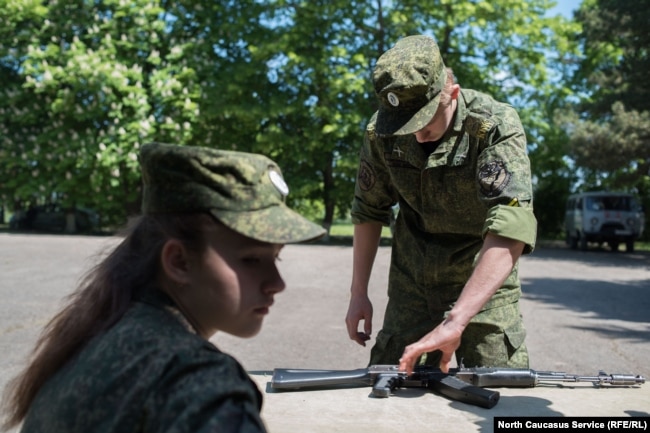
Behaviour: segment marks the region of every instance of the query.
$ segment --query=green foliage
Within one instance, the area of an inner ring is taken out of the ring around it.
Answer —
[[[556,238],[562,236],[564,219],[564,205],[573,185],[578,180],[572,162],[566,156],[568,152],[568,136],[563,120],[558,111],[563,106],[564,102],[561,98],[553,98],[541,114],[551,121],[539,125],[538,136],[541,137],[539,144],[532,147],[529,153],[535,183],[534,210],[538,223],[539,232],[542,237],[549,238]]]
[[[485,91],[516,106],[527,129],[539,197],[559,194],[575,180],[575,169],[565,157],[567,131],[553,119],[555,110],[566,106],[573,93],[568,81],[579,55],[576,36],[581,27],[560,17],[545,17],[550,0],[480,0],[460,2],[451,0],[355,1],[234,0],[162,2],[158,0],[56,1],[0,0],[0,154],[9,175],[0,182],[0,198],[11,206],[55,199],[70,207],[83,205],[100,210],[106,223],[120,223],[139,210],[140,185],[136,153],[143,142],[158,141],[260,152],[278,161],[291,188],[290,204],[328,227],[336,219],[345,218],[349,212],[364,126],[376,107],[370,76],[376,58],[403,36],[416,33],[429,34],[437,38],[447,65],[452,67],[461,86]],[[546,213],[539,200],[535,200],[541,216]]]
[[[650,17],[650,7],[647,2],[635,0],[590,0],[582,5],[576,17],[583,27],[582,40],[584,56],[578,75],[588,97],[585,107],[592,115],[606,115],[611,112],[612,105],[619,100],[630,110],[643,111],[650,111],[650,83],[647,78],[650,68],[650,57],[648,51],[650,44],[650,34],[647,28]]]
[[[648,79],[650,35],[646,29],[650,19],[650,8],[647,3],[634,0],[589,0],[584,2],[576,16],[583,29],[581,40],[583,56],[575,75],[575,86],[582,98],[564,116],[567,127],[571,132],[569,154],[584,173],[580,183],[576,183],[576,189],[608,189],[636,192],[647,209],[650,205],[650,83]]]
[[[10,70],[3,61],[3,72],[16,74],[15,87],[4,90],[5,104],[1,147],[7,151],[11,166],[11,177],[2,187],[3,196],[8,200],[33,202],[54,199],[69,207],[83,205],[97,208],[110,222],[123,220],[126,214],[137,211],[139,187],[137,154],[140,143],[158,138],[182,141],[187,138],[190,123],[196,118],[196,108],[191,99],[198,93],[191,70],[178,64],[179,57],[164,39],[165,24],[160,7],[149,1],[129,2],[108,1],[100,3],[79,1],[75,2],[50,2],[40,24],[26,22],[33,30],[16,48],[16,57],[22,61]]]

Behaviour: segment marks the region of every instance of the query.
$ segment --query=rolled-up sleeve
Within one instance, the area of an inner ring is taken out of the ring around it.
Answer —
[[[490,209],[483,228],[483,238],[489,232],[496,235],[520,241],[525,244],[524,253],[526,254],[534,251],[537,233],[537,222],[532,210],[530,207],[526,207],[498,205]]]

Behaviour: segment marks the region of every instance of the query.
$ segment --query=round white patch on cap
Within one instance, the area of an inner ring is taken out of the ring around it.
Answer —
[[[285,196],[289,194],[289,190],[288,186],[280,174],[280,173],[274,170],[269,170],[269,177],[272,183],[281,194]]]
[[[398,106],[400,102],[399,99],[395,93],[391,92],[390,91],[387,95],[387,99],[390,104],[395,107],[397,107]]]

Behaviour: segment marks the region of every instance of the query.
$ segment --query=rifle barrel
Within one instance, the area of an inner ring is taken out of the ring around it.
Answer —
[[[630,386],[639,385],[645,383],[645,379],[643,376],[630,374],[608,374],[601,372],[596,376],[582,376],[556,372],[538,372],[537,375],[539,382],[591,382],[600,385],[607,384],[613,386]]]

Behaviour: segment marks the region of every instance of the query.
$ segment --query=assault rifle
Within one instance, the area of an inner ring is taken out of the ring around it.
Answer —
[[[492,408],[498,403],[500,395],[498,391],[483,389],[489,387],[534,387],[541,383],[552,382],[590,382],[597,386],[633,386],[645,383],[645,377],[628,374],[607,374],[601,371],[597,376],[580,376],[559,372],[512,368],[490,368],[486,367],[450,369],[448,374],[436,368],[425,366],[416,366],[413,374],[409,375],[399,370],[397,365],[373,365],[367,368],[346,370],[274,369],[270,387],[277,390],[315,389],[342,386],[372,386],[372,397],[388,397],[396,388],[428,388],[450,399],[486,408]]]

